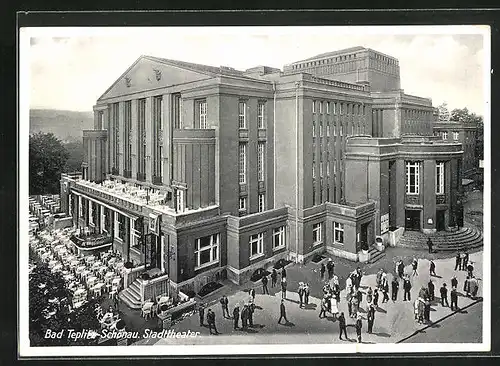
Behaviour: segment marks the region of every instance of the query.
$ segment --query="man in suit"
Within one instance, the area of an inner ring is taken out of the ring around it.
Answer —
[[[456,277],[457,276],[453,276],[451,280],[451,287],[453,288],[457,288],[458,286],[458,281]]]
[[[215,320],[215,314],[210,308],[207,313],[207,321],[209,328],[209,330],[210,334],[214,334],[212,332],[212,327],[214,330],[216,335],[220,333],[217,330]]]
[[[433,252],[433,244],[431,238],[429,237],[427,241],[428,248],[428,252],[431,253]]]
[[[245,329],[248,327],[248,305],[245,304],[241,312],[242,328]]]
[[[286,296],[287,286],[286,277],[283,277],[281,283],[282,295],[282,299],[287,297]]]
[[[367,315],[368,325],[368,333],[372,334],[374,320],[375,316],[375,307],[372,305],[370,305]]]
[[[306,282],[304,285],[304,304],[307,305],[308,305],[310,291],[309,286]]]
[[[392,282],[392,300],[395,301],[397,300],[397,296],[399,287],[399,283],[396,276],[394,276]]]
[[[286,315],[286,309],[284,304],[284,300],[281,300],[280,309],[280,317],[278,321],[278,324],[281,324],[281,320],[284,319],[287,324],[288,322]]]
[[[451,310],[458,310],[458,295],[455,287],[451,289],[450,294],[451,306]]]
[[[357,337],[357,342],[360,343],[361,343],[362,339],[362,319],[360,313],[359,315],[358,313],[357,318],[355,325]]]
[[[233,311],[234,328],[235,330],[239,328],[238,324],[239,322],[240,310],[238,305],[237,304]]]
[[[445,306],[449,306],[448,299],[447,297],[448,291],[446,287],[446,283],[445,282],[441,288],[440,287],[441,303],[443,307]],[[445,304],[446,302],[446,305]]]
[[[428,284],[429,301],[434,301],[435,297],[435,288],[434,284],[431,279]]]
[[[203,304],[200,304],[198,309],[199,315],[200,326],[203,327],[204,325],[204,308]]]
[[[248,314],[249,326],[252,327],[253,327],[253,315],[255,308],[255,306],[252,302],[248,307]]]
[[[302,308],[303,304],[304,289],[303,284],[302,282],[299,283],[298,292],[299,298],[300,304],[299,302],[299,307]]]
[[[224,318],[226,318],[226,314],[227,314],[227,318],[230,318],[230,316],[228,308],[228,299],[226,295],[224,295],[220,300],[220,301],[222,308],[222,313]]]
[[[455,272],[457,269],[461,269],[461,254],[459,251],[456,255],[455,260],[456,258],[455,268]]]
[[[269,294],[268,287],[267,288],[268,280],[267,276],[263,276],[262,280],[263,294]]]
[[[348,340],[349,339],[347,335],[347,329],[345,317],[343,312],[341,312],[339,318],[338,317],[339,323],[339,331],[340,329],[339,339],[342,340],[342,334],[344,334],[346,339]]]
[[[410,295],[411,287],[411,283],[408,277],[407,276],[404,280],[403,286],[404,292],[404,301],[411,301],[411,293]]]
[[[253,301],[255,301],[255,290],[253,287],[250,291],[250,295],[251,295]]]
[[[271,275],[271,278],[272,282],[271,287],[275,287],[277,283],[277,273],[276,269],[273,268]]]
[[[435,270],[435,264],[432,259],[431,261],[430,259],[430,276],[437,276]]]

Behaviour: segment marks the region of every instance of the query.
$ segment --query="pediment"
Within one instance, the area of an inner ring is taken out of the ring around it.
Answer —
[[[142,56],[130,67],[122,75],[98,100],[99,101],[143,91],[187,83],[200,80],[208,79],[212,77],[209,73],[205,73],[186,69],[180,66],[174,65],[152,58],[146,56]]]

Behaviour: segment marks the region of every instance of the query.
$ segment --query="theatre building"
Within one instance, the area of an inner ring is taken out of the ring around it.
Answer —
[[[357,47],[321,55],[285,66],[283,71],[262,65],[242,71],[146,56],[142,56],[98,99],[94,108],[94,129],[83,131],[85,158],[80,177],[64,175],[61,180],[61,207],[73,217],[73,224],[89,232],[109,238],[110,245],[132,263],[128,286],[146,269],[171,288],[198,291],[207,283],[227,278],[236,283],[246,282],[255,272],[273,265],[282,258],[301,262],[325,251],[357,261],[370,261],[369,250],[379,236],[386,244],[392,240],[388,232],[402,228],[431,232],[456,226],[459,189],[456,183],[461,173],[462,145],[433,138],[434,109],[430,100],[405,94],[400,88],[398,60],[372,50]]]

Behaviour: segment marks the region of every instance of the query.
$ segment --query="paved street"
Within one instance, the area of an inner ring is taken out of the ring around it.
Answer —
[[[482,341],[483,302],[480,302],[468,308],[461,313],[450,317],[435,325],[408,339],[403,343],[436,343],[445,341],[448,343],[473,343]]]
[[[292,264],[287,271],[290,290],[296,290],[298,281],[310,282],[311,292],[310,305],[305,309],[300,309],[298,303],[298,294],[292,291],[288,291],[286,303],[287,316],[290,323],[286,325],[278,325],[280,297],[277,287],[271,290],[271,295],[261,295],[260,285],[257,289],[256,303],[258,307],[254,315],[254,328],[245,331],[233,330],[232,319],[223,319],[220,304],[216,303],[211,307],[215,312],[217,329],[222,334],[209,336],[208,328],[200,327],[197,313],[183,320],[172,327],[177,331],[201,331],[201,337],[188,339],[165,338],[158,341],[151,339],[139,342],[143,344],[269,344],[288,343],[346,343],[338,339],[338,323],[332,318],[318,319],[322,283],[319,279],[318,264],[309,263],[301,266]],[[395,343],[424,326],[414,322],[413,301],[402,301],[401,284],[397,302],[380,303],[376,314],[373,334],[366,334],[367,324],[365,319],[363,322],[363,343]],[[455,258],[435,259],[437,276],[433,277],[437,296],[444,281],[449,288],[452,275],[457,274],[460,292],[467,272],[454,270]],[[412,300],[415,299],[421,287],[429,282],[429,261],[425,259],[419,259],[418,276],[412,277]],[[432,305],[431,320],[437,320],[447,315],[452,311],[447,307],[443,307],[437,301]],[[241,306],[248,298],[248,293],[239,291],[229,297],[230,313],[237,303]],[[478,278],[482,276],[482,251],[470,255]],[[364,291],[371,287],[375,287],[375,273],[364,275],[361,284]],[[337,262],[335,270],[341,278],[341,287],[345,284],[345,276],[350,268]],[[348,334],[353,343],[355,337],[354,322],[347,316]],[[458,305],[461,307],[470,304],[473,300],[459,295]],[[341,296],[340,310],[347,314],[347,307],[343,290]],[[391,268],[392,256],[381,265]],[[366,310],[366,295],[361,306]],[[471,317],[470,322],[481,322],[475,318]],[[404,270],[409,274],[411,270],[408,265]],[[367,273],[376,271],[379,267],[375,267]],[[481,282],[478,296],[481,296]],[[389,272],[389,281],[393,277]],[[451,317],[463,316],[463,313]],[[479,336],[475,342],[480,342]]]

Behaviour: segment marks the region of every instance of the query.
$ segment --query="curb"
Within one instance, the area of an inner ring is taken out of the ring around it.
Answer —
[[[408,336],[394,343],[398,344],[403,342],[409,339],[427,329],[458,313],[459,312],[479,303],[483,301],[483,298],[476,300],[464,307],[454,311],[447,315],[434,322],[432,322],[424,327],[420,329],[419,329]]]

